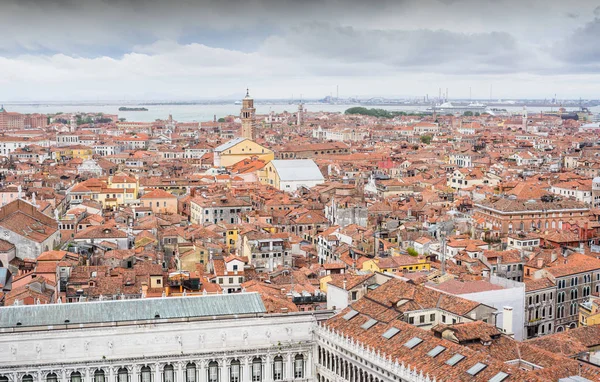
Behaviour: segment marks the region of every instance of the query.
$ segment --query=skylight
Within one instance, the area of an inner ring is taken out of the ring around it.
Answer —
[[[392,328],[388,329],[382,336],[387,339],[390,339],[398,333],[401,331],[393,326]]]
[[[377,323],[378,321],[374,319],[370,319],[367,321],[362,325],[361,324],[361,328],[367,330],[369,329]]]
[[[353,318],[357,315],[358,315],[358,312],[354,310],[351,310],[343,316],[344,320],[348,321],[349,320]]]
[[[449,359],[446,363],[447,364],[451,366],[454,366],[466,357],[461,354],[457,353]]]
[[[417,337],[414,337],[408,341],[404,344],[404,346],[410,349],[412,349],[421,343],[423,340]]]
[[[477,375],[480,372],[487,367],[487,365],[482,363],[477,363],[469,369],[468,368],[467,373],[473,376]]]
[[[501,382],[505,380],[509,376],[508,374],[503,372],[499,372],[493,377],[488,381],[491,382]]]
[[[437,346],[427,353],[427,355],[433,358],[440,354],[441,353],[447,349],[443,346],[439,345]]]

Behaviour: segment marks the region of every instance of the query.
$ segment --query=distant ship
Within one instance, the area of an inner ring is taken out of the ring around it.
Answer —
[[[240,101],[236,101],[235,100],[234,105],[240,105],[243,103]]]
[[[439,105],[435,105],[425,110],[428,112],[434,112],[444,114],[457,114],[455,113],[464,114],[465,112],[480,113],[484,113],[487,109],[487,105],[482,104],[477,102],[464,105],[455,105],[450,102],[446,102]]]
[[[117,110],[122,111],[148,111],[148,109],[143,107],[121,107]]]

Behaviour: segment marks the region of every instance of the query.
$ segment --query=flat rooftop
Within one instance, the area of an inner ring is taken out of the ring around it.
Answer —
[[[244,293],[200,296],[170,297],[123,300],[36,305],[11,306],[0,308],[0,332],[10,332],[28,328],[51,329],[66,329],[90,326],[107,326],[120,323],[127,324],[154,322],[185,321],[256,316],[261,316],[267,313],[259,293]]]
[[[505,288],[499,285],[493,284],[488,281],[483,280],[469,281],[449,280],[439,284],[429,283],[426,284],[427,286],[437,290],[455,295],[459,295],[489,291],[505,289]]]

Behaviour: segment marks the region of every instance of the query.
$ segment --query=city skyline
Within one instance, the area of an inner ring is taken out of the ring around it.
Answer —
[[[340,87],[340,97],[360,96],[407,97],[437,96],[439,88],[450,89],[450,98],[488,99],[493,86],[493,98],[553,98],[555,93],[559,99],[597,98],[595,89],[600,82],[600,45],[595,38],[600,32],[600,7],[590,0],[570,3],[531,1],[526,6],[516,1],[485,2],[441,0],[392,2],[383,0],[374,2],[309,1],[191,2],[126,1],[78,2],[63,0],[45,2],[32,0],[27,2],[5,1],[0,6],[0,97],[3,101],[70,100],[166,100],[235,99],[248,86],[256,99],[288,99],[293,94],[313,99],[336,93],[336,86]]]

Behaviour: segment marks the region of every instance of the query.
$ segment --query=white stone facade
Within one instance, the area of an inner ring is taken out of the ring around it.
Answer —
[[[323,312],[318,317],[310,313],[222,319],[203,318],[196,321],[169,320],[122,325],[117,323],[86,324],[84,328],[70,328],[46,327],[20,331],[16,328],[0,329],[0,348],[6,349],[0,353],[0,381],[19,382],[35,381],[68,382],[236,382],[315,381],[313,356],[314,346],[313,333],[317,320],[328,318],[329,312]]]

